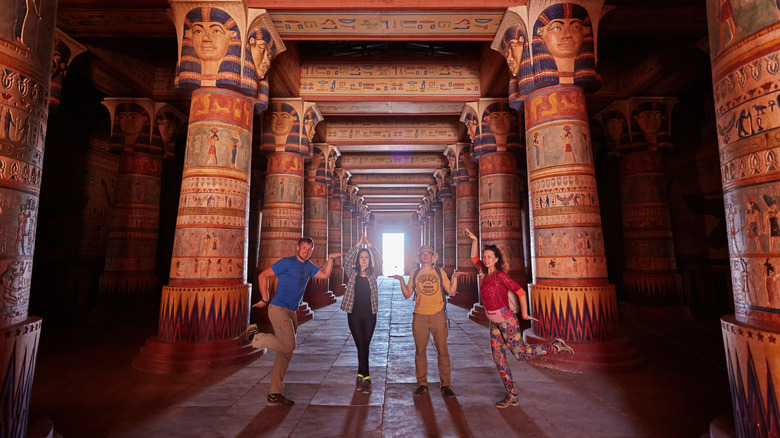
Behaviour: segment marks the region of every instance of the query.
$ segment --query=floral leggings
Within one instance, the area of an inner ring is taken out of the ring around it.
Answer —
[[[515,314],[511,314],[504,322],[498,323],[490,322],[490,339],[492,356],[504,385],[507,393],[516,395],[511,372],[506,362],[505,347],[508,346],[514,357],[518,360],[523,361],[551,353],[557,352],[557,348],[552,344],[544,344],[526,345],[522,339],[522,334],[519,329],[519,323]]]

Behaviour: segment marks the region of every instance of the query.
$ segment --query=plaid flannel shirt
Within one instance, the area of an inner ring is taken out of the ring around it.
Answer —
[[[359,272],[355,267],[355,260],[361,248],[360,246],[353,246],[344,257],[343,269],[348,279],[346,290],[340,309],[348,313],[352,312],[355,296],[355,282]],[[383,262],[380,252],[372,245],[367,248],[370,254],[374,272],[368,276],[372,314],[378,314],[378,293],[377,278],[380,274]]]

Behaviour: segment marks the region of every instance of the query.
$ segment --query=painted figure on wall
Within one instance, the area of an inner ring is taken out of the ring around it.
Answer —
[[[287,145],[294,147],[296,150],[300,149],[301,142],[300,133],[300,121],[298,113],[292,105],[282,102],[275,102],[269,110],[265,113],[264,118],[262,141],[263,144]]]
[[[115,110],[115,117],[114,128],[112,138],[112,143],[129,145],[138,144],[148,145],[150,143],[149,134],[151,126],[149,114],[141,105],[134,103],[120,103]]]
[[[747,241],[745,250],[748,251],[750,247],[750,243],[754,242],[756,246],[756,251],[761,252],[761,245],[759,240],[760,230],[760,211],[759,207],[755,202],[753,196],[747,196],[747,208],[745,212],[745,225],[743,226],[746,230]]]
[[[241,48],[240,32],[237,24],[229,14],[221,9],[209,7],[194,8],[186,14],[184,25],[184,32],[182,42],[181,58],[176,75],[175,84],[179,87],[194,89],[204,86],[217,86],[242,91],[241,77],[237,78],[236,72],[240,72]]]
[[[591,19],[586,9],[581,6],[570,3],[554,4],[545,9],[539,16],[534,25],[532,42],[534,86],[545,86],[574,83],[581,86],[587,91],[595,91],[600,85],[600,76],[595,69],[594,37],[592,32]]]
[[[769,236],[769,251],[774,253],[774,244],[776,239],[780,238],[780,226],[778,223],[778,215],[779,213],[777,205],[774,199],[770,195],[763,194],[762,196],[769,209],[764,214],[765,229],[768,230]]]
[[[211,132],[207,136],[207,143],[208,145],[207,156],[203,164],[204,166],[213,160],[213,165],[217,166],[216,146],[219,139],[218,132],[219,134],[219,129],[215,127],[211,129]]]
[[[573,151],[572,142],[573,137],[570,125],[565,125],[563,128],[564,132],[561,136],[562,142],[562,150],[564,158],[564,163],[569,163],[571,158],[571,163],[576,163],[577,161]]]
[[[233,131],[232,136],[230,140],[231,144],[231,167],[237,168],[236,162],[237,158],[238,148],[241,147],[242,143],[240,139],[239,135],[237,131]]]

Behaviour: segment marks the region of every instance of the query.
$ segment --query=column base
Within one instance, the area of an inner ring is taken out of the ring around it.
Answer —
[[[472,308],[468,315],[469,315],[469,319],[477,323],[486,327],[489,325],[489,320],[486,315],[484,306],[479,303],[475,303]]]
[[[695,320],[688,306],[675,306],[663,307],[638,305],[627,303],[619,303],[619,310],[622,317],[632,320],[655,323],[664,322],[672,322],[677,323],[694,322]]]
[[[738,436],[734,426],[733,417],[730,415],[724,415],[716,418],[710,423],[709,432],[709,438],[737,438]]]
[[[302,301],[297,311],[297,320],[299,324],[302,324],[312,319],[313,319],[313,313],[311,309],[306,301]]]
[[[459,278],[457,292],[455,296],[449,298],[449,303],[466,308],[471,308],[473,304],[479,302],[478,294],[476,273],[464,275]]]
[[[147,339],[146,344],[133,359],[132,367],[140,371],[163,374],[202,372],[208,371],[231,365],[244,364],[252,361],[265,354],[265,349],[253,349],[251,345],[239,346],[237,339],[231,339],[207,342],[165,342],[155,336]]]
[[[29,420],[27,432],[24,438],[54,438],[54,426],[52,421],[46,417],[32,416]]]
[[[323,307],[332,304],[336,302],[336,298],[334,294],[328,290],[329,279],[319,279],[311,278],[308,283],[303,299],[314,309]]]
[[[346,290],[346,285],[344,284],[338,284],[334,286],[331,286],[332,293],[333,293],[335,297],[343,296],[345,294]]]
[[[157,275],[153,272],[107,272],[100,277],[99,284],[99,298],[102,304],[116,304],[130,302],[137,300],[143,301],[153,296],[158,289]]]
[[[776,327],[768,328],[737,320],[734,313],[721,317],[721,327],[734,417],[733,421],[737,436],[778,436],[780,432],[780,409],[777,402],[780,396],[780,345],[777,341],[780,337],[780,332]]]
[[[574,355],[564,354],[549,354],[529,361],[532,365],[569,372],[613,372],[630,371],[640,365],[645,359],[640,353],[638,349],[627,336],[621,336],[614,340],[589,343],[578,343],[567,341],[574,351]],[[524,341],[528,344],[536,344],[551,343],[550,339],[542,338],[535,335],[531,329],[526,329],[523,333]]]

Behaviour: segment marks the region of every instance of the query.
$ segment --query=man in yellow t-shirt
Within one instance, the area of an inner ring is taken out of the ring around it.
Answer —
[[[390,277],[400,281],[402,292],[405,298],[410,298],[415,293],[415,305],[412,326],[416,350],[415,355],[416,376],[418,385],[414,392],[414,396],[420,396],[428,392],[427,371],[427,359],[426,354],[430,336],[432,335],[437,352],[438,366],[441,384],[441,393],[448,398],[454,398],[455,394],[450,386],[451,372],[447,343],[448,330],[445,309],[444,292],[450,295],[455,295],[457,288],[457,279],[460,273],[454,273],[452,283],[444,271],[434,266],[439,256],[430,245],[424,245],[420,248],[416,261],[422,266],[410,275],[409,284],[405,283],[403,277],[398,275]]]

